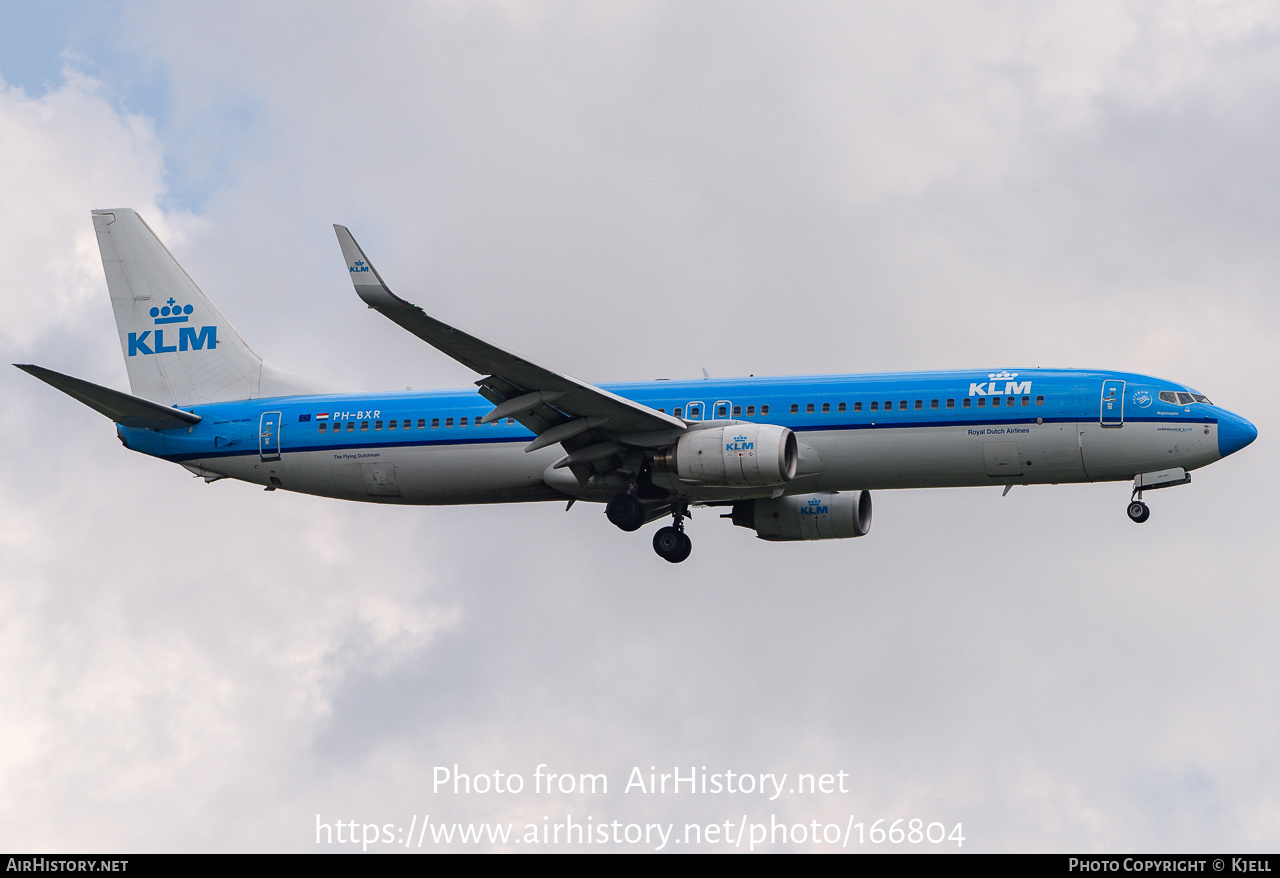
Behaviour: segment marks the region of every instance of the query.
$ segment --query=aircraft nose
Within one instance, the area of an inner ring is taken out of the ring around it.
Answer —
[[[1219,416],[1218,435],[1220,456],[1225,457],[1245,447],[1255,440],[1257,436],[1257,430],[1255,426],[1244,418],[1226,411],[1221,411]]]

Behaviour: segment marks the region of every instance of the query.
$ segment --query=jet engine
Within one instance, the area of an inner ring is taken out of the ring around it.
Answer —
[[[770,424],[739,424],[730,426],[696,430],[683,434],[677,443],[655,455],[652,466],[655,472],[674,474],[681,482],[694,485],[724,487],[767,487],[783,485],[795,476],[798,463],[798,449],[796,437],[790,429]]]
[[[755,529],[759,538],[772,541],[793,541],[860,537],[868,533],[872,520],[872,507],[870,491],[851,491],[840,493],[814,493],[738,502],[733,505],[731,518],[734,525]]]

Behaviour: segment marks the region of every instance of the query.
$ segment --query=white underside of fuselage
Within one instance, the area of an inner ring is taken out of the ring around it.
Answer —
[[[1024,484],[1045,484],[1127,480],[1141,473],[1180,467],[1191,470],[1219,460],[1216,424],[1128,422],[1119,427],[1102,427],[1096,421],[1038,424],[881,428],[799,432],[800,464],[797,476],[785,486],[785,493]],[[606,501],[617,489],[608,485],[595,489],[579,485],[566,469],[550,469],[564,452],[555,446],[526,454],[523,441],[468,444],[421,444],[379,448],[294,451],[283,446],[278,459],[265,460],[258,454],[219,457],[185,461],[192,469],[290,491],[350,500],[411,505],[451,505],[577,499]],[[694,503],[771,496],[777,488],[731,489],[680,485],[682,499]]]

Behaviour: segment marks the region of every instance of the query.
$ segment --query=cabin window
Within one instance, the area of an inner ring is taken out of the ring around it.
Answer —
[[[790,407],[790,414],[799,414],[799,404],[793,403]]]
[[[663,414],[666,414],[666,410],[665,407],[661,407],[657,409],[659,410],[658,411]]]
[[[387,424],[388,429],[393,430],[398,429],[398,422],[394,420],[390,420]]]
[[[454,420],[451,416],[445,419],[445,428],[452,428],[454,425]]]
[[[962,402],[962,408],[971,408],[971,398],[964,398]]]
[[[700,418],[700,405],[691,405],[689,408],[689,418],[695,420]]]
[[[682,417],[683,408],[679,407],[673,408],[673,415],[676,417]]]
[[[438,429],[440,426],[440,418],[433,418],[431,421],[431,429]]]
[[[915,410],[921,410],[923,407],[923,401],[918,399],[914,401],[914,406]]]
[[[874,412],[879,410],[879,405],[878,401],[871,401],[870,405],[869,410]]]
[[[748,405],[746,410],[747,416],[755,416],[755,405]]]
[[[464,416],[459,419],[459,426],[464,427],[468,426],[468,418]]]
[[[854,402],[854,412],[862,412],[862,402]]]
[[[888,412],[893,409],[893,402],[890,400],[884,400],[884,411]],[[905,408],[905,402],[904,405]]]
[[[997,396],[991,399],[991,405],[994,407],[999,407],[1001,404],[1001,397]]]
[[[1038,395],[1036,398],[1036,406],[1043,406],[1045,403],[1045,397],[1042,395]]]
[[[402,427],[404,429],[410,429],[411,425],[411,420],[406,418],[403,422]]]
[[[935,410],[939,408],[939,400],[933,399],[930,404],[930,408]]]
[[[355,422],[346,422],[346,432],[353,432],[355,428]]]
[[[981,408],[985,407],[986,399],[985,397],[977,397],[977,407]]]
[[[360,427],[360,431],[367,431],[369,428],[370,421],[362,421]]]
[[[716,410],[716,418],[723,418],[727,417],[727,405],[723,404],[718,404]]]
[[[739,405],[735,405],[733,408],[733,417],[737,418],[742,415],[742,407]]]
[[[318,432],[323,433],[327,432],[327,427],[326,423],[322,422],[318,425]]]
[[[806,413],[811,414],[815,412],[815,405],[812,403],[808,403],[806,406]]]
[[[908,400],[900,400],[899,405],[899,410],[904,411],[908,409]]]
[[[954,398],[950,399],[947,399],[946,404],[946,409],[954,409],[955,405]]]
[[[841,401],[838,405],[838,412],[842,413],[846,411],[846,403]]]
[[[1030,405],[1030,396],[1023,396],[1021,400],[1021,406],[1025,407]]]
[[[417,420],[417,429],[424,429],[426,426],[426,421],[423,417]],[[438,426],[438,424],[433,424],[433,426]]]
[[[383,426],[383,421],[379,420],[374,423],[374,429],[377,431],[382,430]]]
[[[830,412],[830,404],[825,402],[822,405],[822,411],[824,414]]]

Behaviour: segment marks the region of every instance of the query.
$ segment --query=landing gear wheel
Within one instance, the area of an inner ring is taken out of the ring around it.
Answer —
[[[656,553],[665,560],[672,563],[680,563],[689,557],[692,548],[691,539],[682,531],[673,526],[665,526],[656,532],[653,539],[653,546]]]
[[[1142,523],[1148,520],[1150,516],[1150,509],[1144,502],[1136,500],[1128,504],[1127,511],[1128,517],[1136,523]]]
[[[645,510],[642,504],[633,496],[629,494],[617,494],[609,501],[606,507],[606,513],[608,520],[623,531],[632,532],[643,526],[645,522]]]

